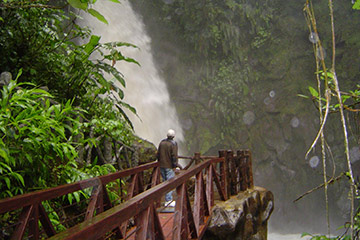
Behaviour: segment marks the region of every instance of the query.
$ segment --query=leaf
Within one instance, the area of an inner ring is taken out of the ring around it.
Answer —
[[[81,202],[80,201],[80,196],[78,192],[74,192],[73,195],[77,203]]]
[[[357,0],[354,4],[352,8],[358,10],[360,10],[360,0]]]
[[[304,95],[300,94],[297,94],[297,96],[304,98],[309,99],[309,96]]]
[[[69,203],[72,204],[73,199],[73,195],[71,194],[69,194],[67,195]]]
[[[301,234],[301,238],[305,236],[312,236],[310,233],[304,232]]]
[[[88,7],[88,3],[87,2],[83,2],[80,0],[67,0],[67,1],[72,7],[84,10],[85,11],[86,11]]]
[[[9,163],[9,159],[8,155],[6,151],[0,148],[0,157],[4,158],[5,162]]]
[[[2,170],[6,170],[6,172],[11,172],[12,170],[10,166],[2,162],[0,162],[0,172],[1,170],[0,174],[1,173],[4,171]]]
[[[84,50],[87,54],[86,58],[90,55],[98,44],[101,37],[100,36],[92,35],[91,36],[89,42],[85,45]]]
[[[343,104],[347,99],[352,98],[350,96],[346,95],[341,95],[342,100]]]
[[[134,129],[133,125],[131,121],[124,111],[123,110],[118,104],[115,104],[115,105],[122,115],[127,123],[128,123],[132,130]],[[135,110],[134,108],[133,110]]]
[[[312,95],[312,96],[317,97],[320,95],[318,93],[313,87],[309,86],[309,90]]]
[[[18,79],[22,74],[22,68],[19,69],[16,79],[14,80],[17,81]]]
[[[115,3],[119,3],[120,5],[120,1],[118,0],[108,0]]]
[[[25,185],[24,180],[22,176],[18,173],[17,172],[13,172],[10,174],[14,176],[13,177],[17,179],[24,187]]]
[[[4,180],[6,184],[8,189],[12,188],[11,187],[10,179],[8,177],[4,177]]]
[[[108,24],[108,23],[104,16],[94,9],[88,9],[88,11],[91,15],[95,17],[102,22],[106,24]]]

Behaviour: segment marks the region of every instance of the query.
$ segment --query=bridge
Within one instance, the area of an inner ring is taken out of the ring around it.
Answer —
[[[253,187],[251,151],[247,150],[240,150],[236,152],[221,150],[218,156],[202,156],[196,152],[193,157],[180,157],[191,161],[183,170],[177,171],[175,178],[161,183],[160,178],[160,171],[158,162],[151,162],[132,168],[106,175],[48,189],[38,191],[0,200],[0,220],[8,219],[0,227],[0,239],[50,239],[54,240],[67,239],[173,239],[201,239],[210,223],[212,210],[216,202],[227,200],[230,196]],[[163,205],[164,194],[176,188],[175,209]]]

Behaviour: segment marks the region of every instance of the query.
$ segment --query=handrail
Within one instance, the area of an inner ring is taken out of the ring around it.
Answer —
[[[69,239],[83,239],[94,240],[104,236],[107,232],[111,231],[127,220],[140,214],[145,211],[154,204],[154,202],[159,201],[164,194],[169,191],[182,185],[184,185],[189,178],[200,173],[205,169],[209,168],[213,163],[224,162],[225,158],[216,158],[201,163],[190,169],[185,172],[181,173],[172,179],[166,182],[164,182],[142,193],[141,193],[124,203],[114,207],[96,216],[73,227],[50,238],[52,240]],[[206,200],[207,204],[213,205],[213,199],[208,199],[214,195],[209,193]],[[176,203],[176,211],[180,211],[182,207],[178,200]],[[221,191],[220,183],[215,177],[215,181],[220,191]],[[219,194],[225,201],[226,197],[223,192]],[[211,187],[212,178],[211,181],[207,183],[207,188]],[[211,169],[208,174],[215,176],[215,173],[214,175]],[[184,220],[180,220],[181,223]]]
[[[0,213],[8,212],[19,209],[21,211],[16,224],[9,225],[9,228],[16,228],[11,234],[11,239],[23,239],[28,228],[27,237],[31,239],[40,239],[40,234],[41,236],[39,221],[41,221],[42,229],[48,237],[54,236],[57,232],[49,217],[49,214],[43,206],[43,201],[54,199],[81,190],[92,187],[91,198],[90,196],[86,211],[81,214],[86,220],[92,218],[93,216],[111,208],[113,204],[110,199],[106,185],[111,182],[115,181],[122,178],[131,177],[128,187],[126,198],[129,199],[140,192],[144,191],[143,174],[145,170],[153,169],[150,188],[161,182],[160,181],[159,162],[151,162],[134,168],[121,171],[106,175],[84,180],[79,182],[64,185],[49,189],[38,191],[0,200]],[[121,231],[120,226],[115,231],[118,236]]]
[[[31,205],[44,201],[48,200],[74,192],[87,188],[97,186],[100,184],[106,184],[120,178],[126,177],[158,166],[160,164],[156,161],[150,163],[144,164],[134,168],[124,170],[110,174],[102,176],[92,178],[69,184],[65,184],[60,186],[48,189],[33,192],[13,197],[0,200],[0,214],[6,212],[18,209]]]

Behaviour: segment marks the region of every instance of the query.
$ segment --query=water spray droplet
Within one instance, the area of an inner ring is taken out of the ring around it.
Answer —
[[[0,76],[0,87],[1,85],[5,85],[9,84],[12,78],[12,76],[10,72],[2,72]]]
[[[245,112],[243,116],[243,120],[246,125],[250,125],[254,122],[255,118],[255,114],[251,111],[246,111],[248,112]]]
[[[300,124],[300,120],[296,117],[293,117],[290,122],[290,124],[293,128],[297,128]]]
[[[317,167],[320,161],[319,157],[317,156],[313,156],[309,161],[309,163],[310,167],[315,168]]]
[[[193,125],[193,123],[191,119],[188,119],[184,120],[182,124],[184,129],[189,130]]]
[[[319,37],[317,33],[313,32],[312,31],[309,35],[309,41],[313,43],[317,43],[319,41]]]
[[[360,150],[358,146],[354,147],[353,146],[350,150],[350,160],[352,163],[357,161],[360,160]]]
[[[272,98],[274,98],[276,94],[277,93],[273,90],[272,89],[269,93],[269,96]]]
[[[80,182],[80,187],[83,192],[84,193],[88,195],[89,196],[91,196],[91,191],[92,187],[99,186],[101,186],[101,180],[97,177],[91,180],[85,181],[80,181],[79,184]]]
[[[268,97],[267,96],[264,100],[264,104],[267,105],[269,105],[271,101],[272,100]]]
[[[176,14],[178,15],[182,15],[183,14],[183,10],[179,8],[178,7],[175,11]]]
[[[320,60],[324,60],[326,57],[326,52],[324,48],[322,47],[318,48],[317,47],[316,53],[316,57]]]

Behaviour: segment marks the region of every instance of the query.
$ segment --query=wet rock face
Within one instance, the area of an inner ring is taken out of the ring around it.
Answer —
[[[216,204],[213,209],[211,221],[204,237],[204,239],[211,240],[234,240],[232,239],[241,240],[267,240],[267,222],[274,208],[274,198],[272,192],[260,187],[255,187],[242,192],[226,201]]]

